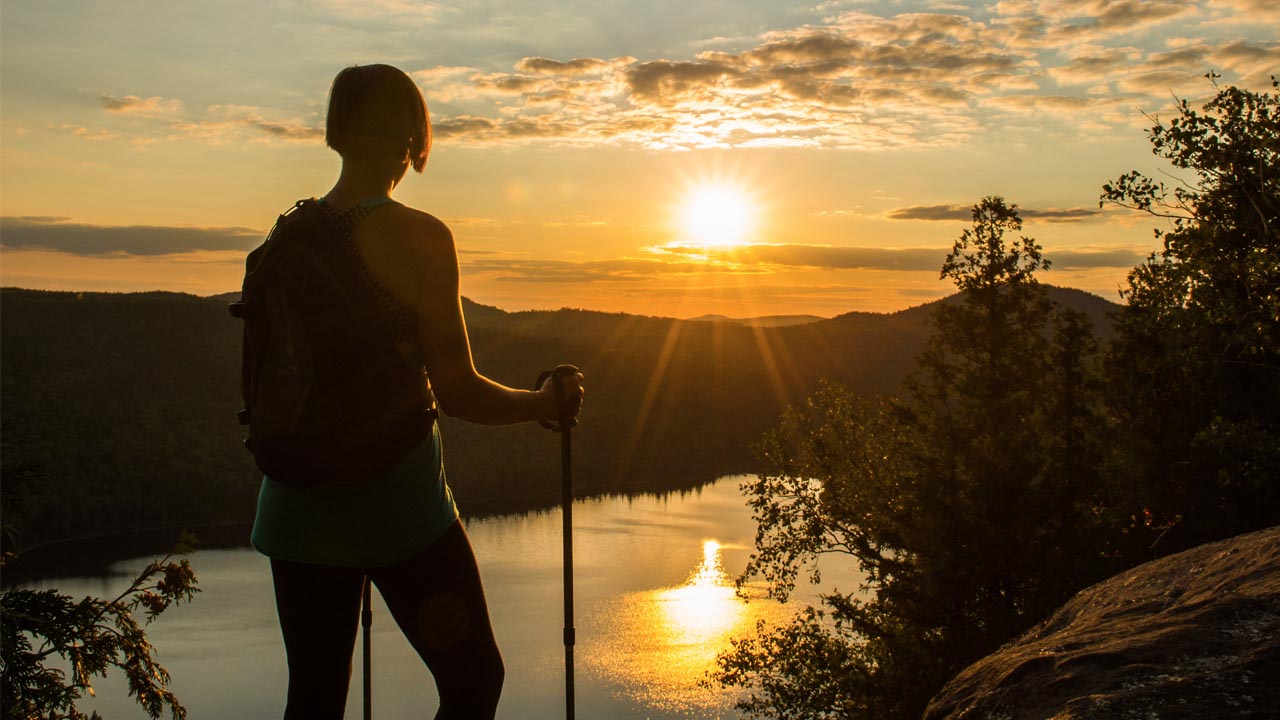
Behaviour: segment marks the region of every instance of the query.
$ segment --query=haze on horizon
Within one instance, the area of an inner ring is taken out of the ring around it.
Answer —
[[[244,255],[294,199],[325,193],[339,165],[321,139],[328,82],[344,65],[387,61],[413,74],[430,106],[437,139],[424,177],[409,176],[395,195],[448,221],[460,247],[465,296],[509,310],[566,306],[667,316],[812,314],[904,309],[950,292],[937,273],[945,252],[968,221],[967,206],[998,193],[1022,208],[1025,234],[1039,240],[1054,268],[1043,279],[1115,299],[1128,269],[1157,247],[1151,218],[1096,206],[1101,184],[1128,170],[1162,173],[1143,134],[1153,115],[1167,118],[1175,96],[1199,101],[1214,93],[1205,73],[1220,72],[1219,82],[1261,90],[1280,69],[1280,7],[1268,0],[833,1],[803,4],[653,1],[644,5],[514,0],[470,3],[381,0],[298,2],[216,1],[193,4],[6,2],[0,34],[0,284],[35,288],[120,291],[162,289],[210,295],[239,288]]]

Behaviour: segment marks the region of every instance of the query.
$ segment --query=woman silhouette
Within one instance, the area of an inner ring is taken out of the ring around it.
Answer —
[[[445,479],[438,428],[428,438],[381,477],[357,482],[304,486],[263,479],[252,537],[254,547],[270,558],[280,624],[288,659],[289,681],[286,720],[341,718],[345,708],[364,577],[366,573],[378,588],[397,623],[434,676],[441,701],[437,718],[493,718],[504,676],[474,555]],[[446,224],[431,215],[395,202],[389,197],[411,166],[422,173],[432,142],[426,105],[415,83],[401,70],[384,64],[342,69],[331,84],[325,142],[343,158],[338,181],[319,202],[328,221],[352,248],[350,258],[365,275],[405,362],[424,369],[442,411],[470,422],[493,425],[553,419],[581,409],[581,374],[565,379],[566,409],[549,383],[537,391],[514,390],[483,377],[474,367],[459,296],[459,268],[453,238]]]

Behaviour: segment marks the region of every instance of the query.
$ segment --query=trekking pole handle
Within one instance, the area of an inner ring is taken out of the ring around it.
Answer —
[[[539,391],[550,378],[555,388],[559,416],[556,422],[540,420],[539,424],[546,428],[555,432],[566,432],[576,426],[577,422],[572,404],[577,399],[566,397],[563,379],[572,377],[579,373],[579,369],[575,366],[563,363],[552,370],[543,371],[538,377],[534,389]]]

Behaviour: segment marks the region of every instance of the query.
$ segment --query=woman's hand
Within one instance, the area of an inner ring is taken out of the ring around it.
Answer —
[[[545,414],[538,420],[557,421],[568,418],[575,420],[581,411],[585,390],[583,385],[584,375],[580,372],[560,374],[560,389],[558,393],[554,377],[549,375],[537,391],[541,397],[541,405]]]

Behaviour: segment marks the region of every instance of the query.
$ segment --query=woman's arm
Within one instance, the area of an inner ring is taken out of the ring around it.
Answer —
[[[484,377],[475,369],[460,299],[458,261],[453,236],[447,227],[436,218],[411,210],[414,255],[419,255],[412,267],[418,268],[417,309],[420,345],[427,361],[427,368],[433,390],[443,411],[451,416],[479,424],[500,425],[536,420],[555,420],[559,410],[557,399],[550,384],[537,391],[513,389]],[[570,397],[582,394],[580,374],[565,386]]]

